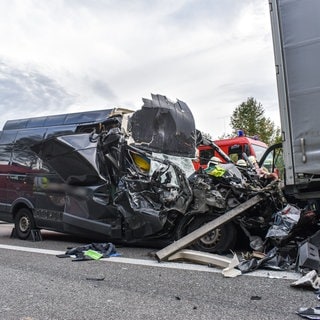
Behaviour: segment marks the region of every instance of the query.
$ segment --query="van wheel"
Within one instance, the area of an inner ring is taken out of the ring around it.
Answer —
[[[35,225],[32,213],[29,209],[23,208],[17,212],[17,213],[15,217],[15,230],[16,234],[20,239],[25,240],[30,236],[31,230],[35,228]]]
[[[237,238],[237,231],[235,225],[231,222],[223,225],[211,231],[206,234],[190,246],[190,248],[195,250],[213,253],[223,253],[233,249],[235,245]],[[178,239],[194,231],[209,222],[216,218],[216,216],[211,214],[197,214],[189,216],[185,219],[178,229],[177,234]]]

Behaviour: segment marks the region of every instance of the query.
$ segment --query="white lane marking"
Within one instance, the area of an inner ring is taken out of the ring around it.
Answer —
[[[137,259],[117,257],[111,257],[109,258],[105,258],[100,260],[120,263],[140,265],[156,267],[179,269],[194,271],[210,272],[217,273],[221,273],[222,269],[217,268],[213,267],[209,267],[205,265],[199,265],[190,263],[182,262],[178,263],[174,262],[159,262],[152,260]],[[241,275],[246,276],[263,277],[281,279],[296,280],[302,277],[302,275],[297,273],[291,272],[282,271],[264,270],[256,270],[256,271],[249,273]]]
[[[205,266],[207,265],[199,265],[190,263],[180,262],[182,263],[172,262],[158,262],[155,260],[149,260],[139,259],[120,257],[112,257],[108,258],[100,259],[100,261],[136,265],[177,269],[206,272],[221,273],[221,269]],[[282,271],[264,270],[257,270],[243,275],[242,276],[264,277],[271,278],[292,280],[296,280],[302,277],[302,275],[298,273]],[[25,247],[9,245],[0,244],[0,249],[4,249],[18,251],[37,253],[42,254],[55,255],[64,254],[66,251],[60,251],[44,249]]]
[[[29,252],[36,253],[54,255],[63,254],[66,252],[51,250],[44,249],[25,247],[20,246],[8,245],[0,244],[0,249],[5,249],[19,251]]]

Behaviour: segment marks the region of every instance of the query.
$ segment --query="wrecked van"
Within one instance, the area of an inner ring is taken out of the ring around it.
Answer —
[[[188,211],[192,199],[192,191],[186,175],[193,172],[192,162],[195,152],[195,128],[193,116],[187,105],[183,101],[172,102],[163,96],[153,95],[151,100],[143,98],[144,106],[136,112],[123,109],[112,109],[7,121],[0,135],[0,220],[15,223],[14,231],[16,236],[22,239],[28,239],[33,230],[46,229],[103,240],[120,240],[128,242],[151,238],[161,238],[174,239],[178,223]]]
[[[161,95],[152,95],[152,99],[143,99],[143,107],[135,112],[124,109],[113,109],[7,121],[0,136],[0,220],[14,222],[14,235],[22,239],[29,239],[35,230],[46,229],[78,235],[101,241],[119,241],[127,243],[156,240],[171,242],[182,237],[258,193],[269,194],[252,179],[248,188],[250,177],[246,178],[234,164],[226,163],[219,176],[209,173],[202,169],[195,173],[192,161],[195,156],[197,134],[192,113],[186,104],[180,100],[173,102]],[[250,212],[236,221],[225,224],[209,233],[192,245],[195,249],[211,252],[221,252],[233,247],[237,238],[237,224],[244,228],[262,228],[267,226],[277,201],[272,201],[272,206],[262,202]]]

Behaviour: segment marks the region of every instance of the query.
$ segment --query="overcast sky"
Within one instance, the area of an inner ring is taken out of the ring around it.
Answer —
[[[187,103],[193,113],[197,128],[215,138],[231,131],[229,124],[232,111],[250,96],[262,103],[266,114],[279,126],[279,116],[268,0],[54,0],[50,1],[34,0],[0,0],[0,129],[6,120],[53,114],[118,107],[138,109],[142,106],[142,97],[151,98],[151,93],[165,95],[171,99],[178,99]]]

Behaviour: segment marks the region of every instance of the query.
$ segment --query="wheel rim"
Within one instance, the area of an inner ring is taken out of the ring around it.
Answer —
[[[223,233],[222,228],[217,228],[209,232],[200,238],[198,240],[196,243],[198,246],[203,248],[204,249],[213,249],[218,245],[221,240],[223,236]],[[200,223],[195,222],[195,220],[198,217],[194,217],[190,220],[189,221],[188,226],[185,234],[192,232],[198,228],[199,228],[204,225],[211,220],[203,221]]]
[[[29,218],[26,216],[22,216],[19,221],[19,228],[21,231],[21,232],[25,233],[29,231],[31,222]]]
[[[218,228],[216,229],[211,231],[202,237],[200,239],[201,244],[206,247],[213,247],[217,245],[221,239],[222,234],[220,228]]]

